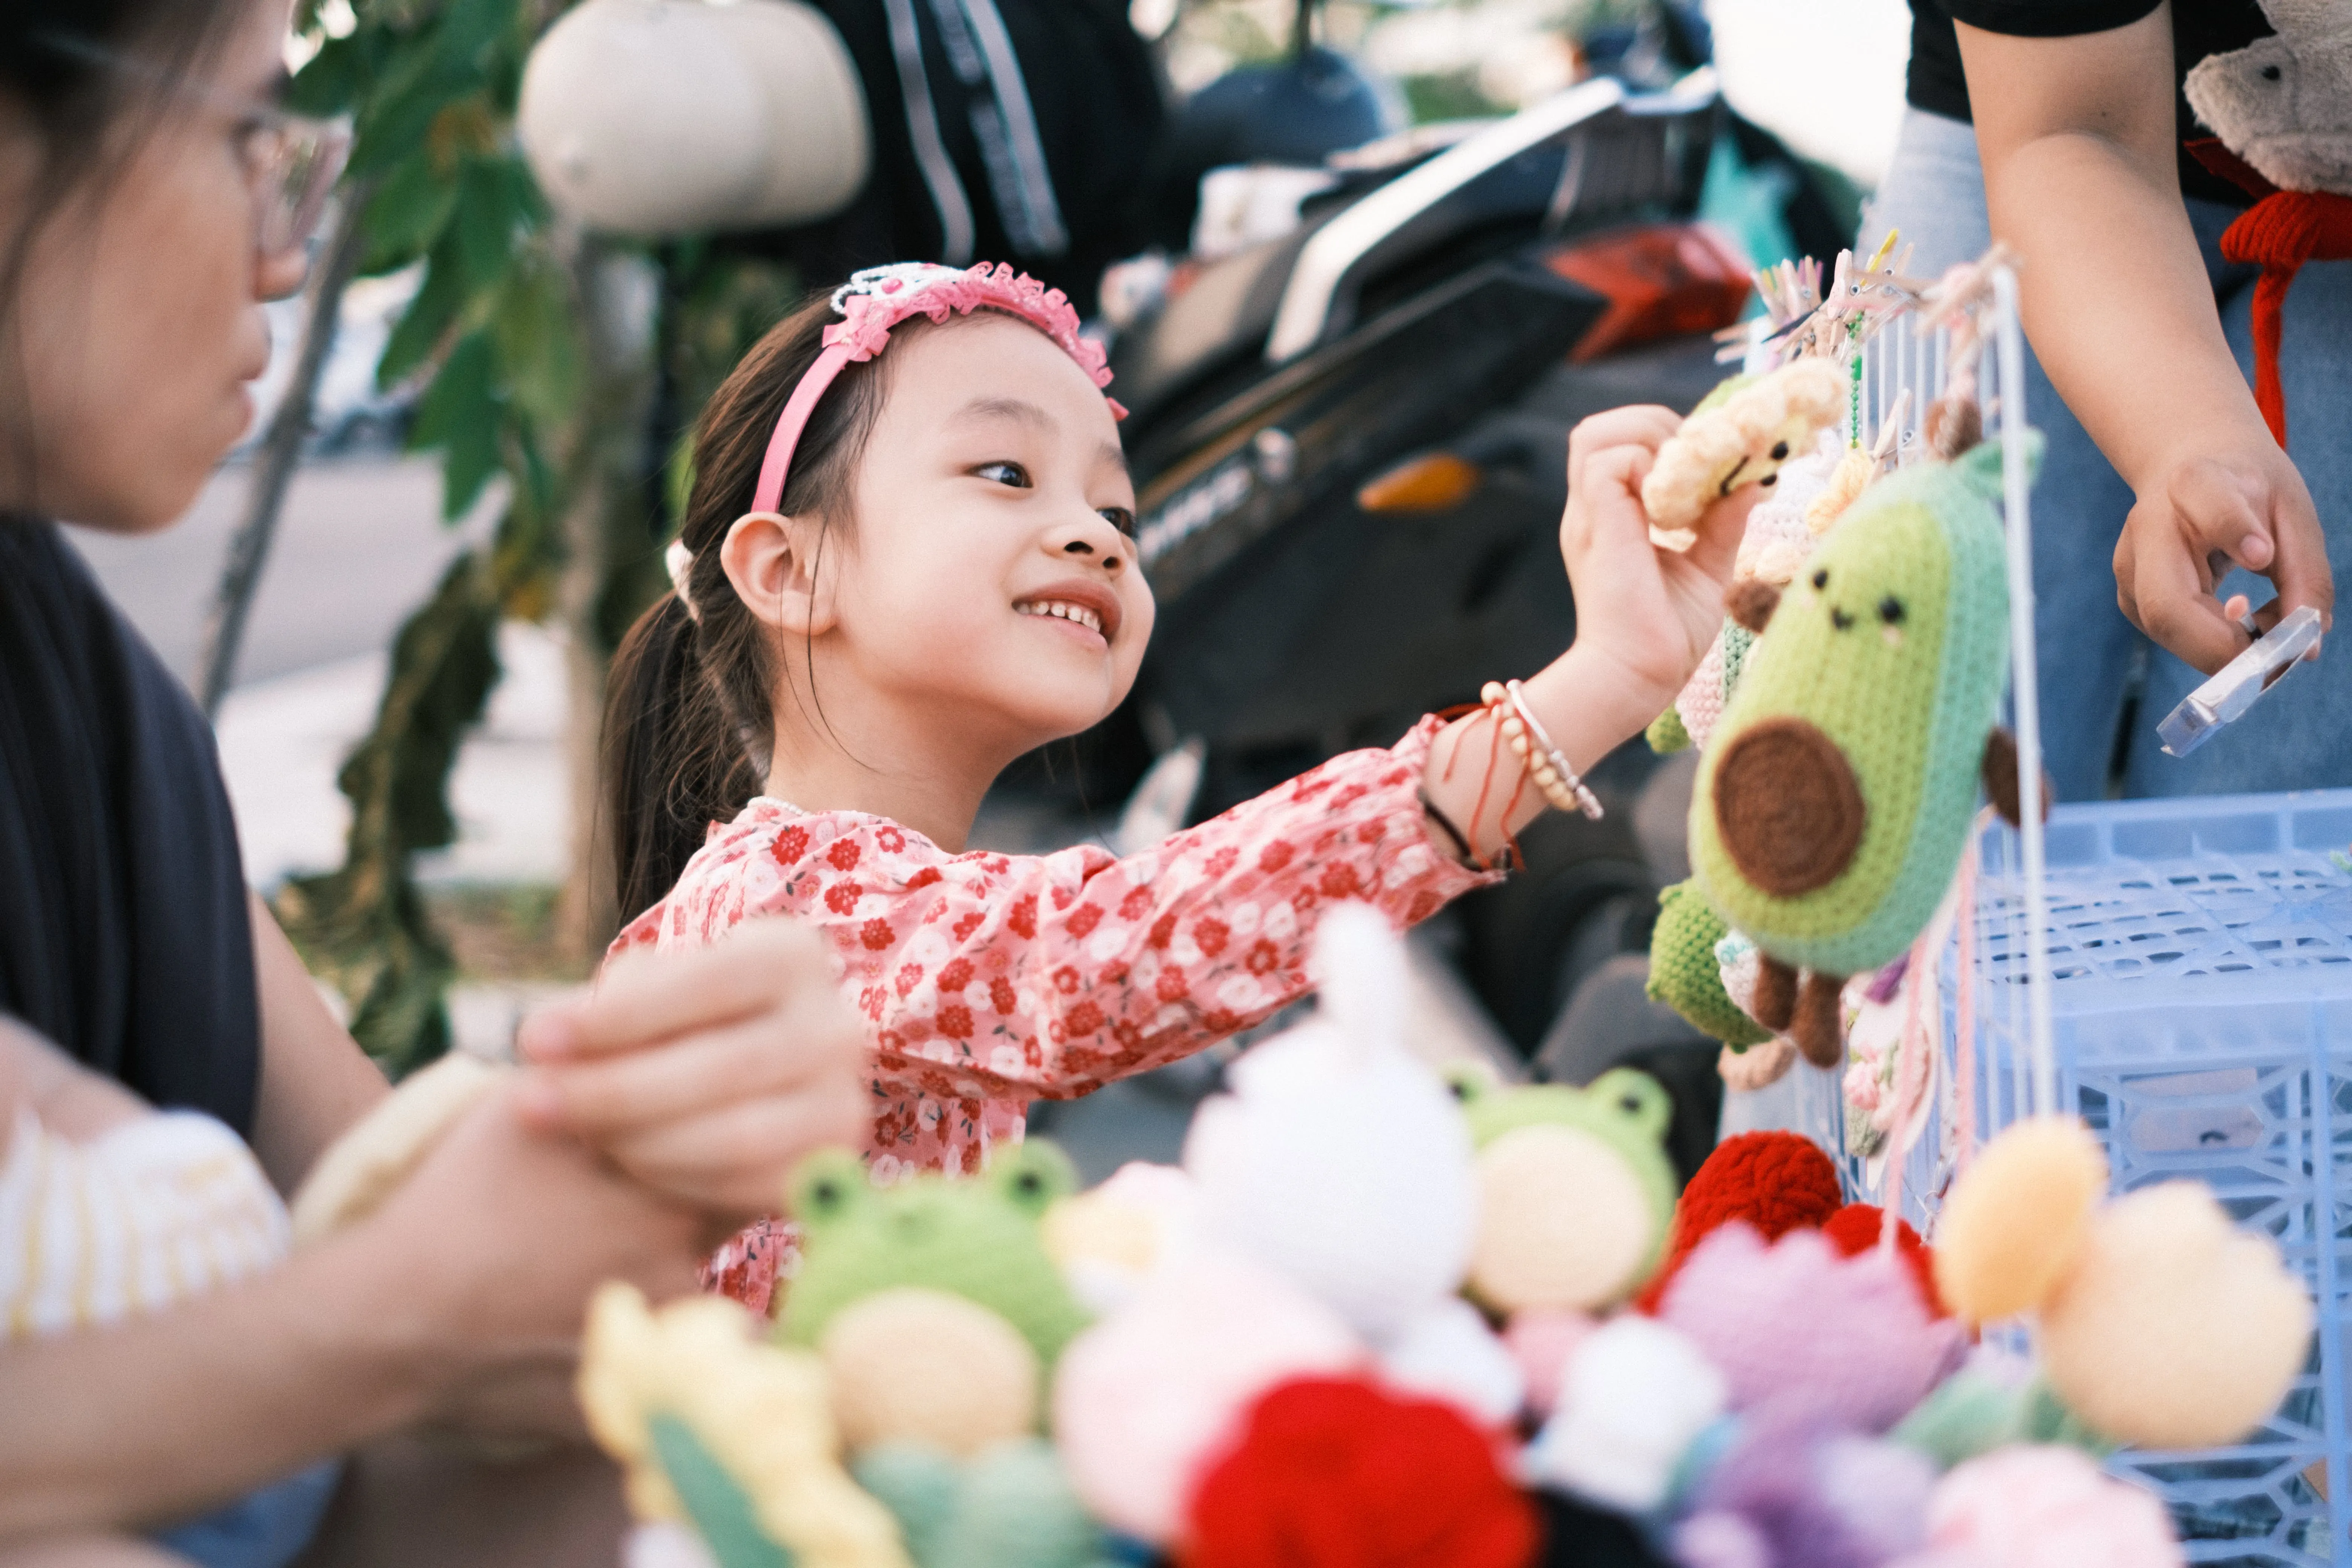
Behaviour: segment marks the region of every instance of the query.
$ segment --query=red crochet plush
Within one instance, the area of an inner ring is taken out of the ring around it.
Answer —
[[[1237,1445],[1203,1473],[1193,1496],[1188,1540],[1177,1556],[1183,1568],[1526,1568],[1538,1550],[1537,1513],[1503,1474],[1491,1443],[1448,1405],[1391,1394],[1360,1380],[1299,1379],[1276,1386],[1253,1406]]]
[[[1811,1141],[1796,1132],[1776,1130],[1741,1133],[1721,1142],[1692,1177],[1676,1205],[1672,1245],[1664,1264],[1635,1300],[1638,1310],[1652,1314],[1686,1255],[1712,1230],[1731,1220],[1746,1221],[1769,1241],[1795,1228],[1820,1228],[1838,1209],[1843,1197],[1833,1163]]]
[[[1884,1210],[1877,1205],[1853,1203],[1839,1209],[1821,1227],[1826,1237],[1843,1256],[1854,1257],[1880,1244]],[[1897,1218],[1896,1251],[1908,1266],[1932,1314],[1938,1318],[1949,1317],[1934,1283],[1932,1251],[1907,1222]]]

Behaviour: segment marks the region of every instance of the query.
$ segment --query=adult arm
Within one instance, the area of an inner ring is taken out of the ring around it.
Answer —
[[[142,1525],[194,1513],[325,1456],[524,1382],[559,1386],[567,1376],[587,1292],[603,1279],[631,1279],[659,1298],[691,1290],[705,1229],[698,1217],[651,1198],[572,1142],[530,1131],[504,1095],[473,1112],[376,1216],[262,1277],[120,1326],[0,1346],[0,1540]]]
[[[2044,371],[2137,497],[2115,555],[2119,605],[2152,637],[2200,669],[2216,670],[2249,641],[2212,591],[2231,563],[2272,577],[2280,593],[2263,623],[2305,604],[2330,614],[2334,591],[2319,521],[2302,478],[2271,436],[2226,341],[2178,184],[2170,7],[2165,4],[2126,26],[2071,38],[2011,37],[1957,24],[1977,130],[1992,229],[2027,258],[2020,276],[2022,321]]]
[[[281,1193],[290,1194],[325,1147],[389,1092],[384,1079],[327,1006],[315,983],[265,903],[257,895],[250,898],[252,934],[262,1023],[261,1075],[251,1143],[265,1171]]]

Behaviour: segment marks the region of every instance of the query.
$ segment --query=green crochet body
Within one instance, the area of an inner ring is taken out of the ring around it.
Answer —
[[[1920,465],[1882,480],[1866,490],[1788,592],[1748,660],[1737,691],[1702,761],[1694,793],[1690,837],[1695,880],[1722,918],[1782,963],[1833,975],[1875,969],[1904,951],[1932,914],[1958,863],[1974,811],[1983,752],[1996,716],[2007,668],[2008,600],[1997,501],[2000,481],[1999,447],[1988,442],[1953,464]],[[1842,752],[1861,789],[1862,836],[1850,859],[1831,881],[1790,896],[1766,891],[1744,875],[1723,837],[1717,808],[1717,776],[1734,742],[1753,725],[1784,716],[1809,721]]]
[[[1715,949],[1727,929],[1692,881],[1664,889],[1651,948],[1647,996],[1670,1007],[1704,1034],[1738,1050],[1769,1040],[1771,1035],[1736,1005],[1724,987]]]
[[[1048,1142],[1031,1142],[999,1151],[984,1176],[958,1180],[926,1172],[885,1188],[872,1185],[861,1158],[845,1150],[813,1155],[794,1175],[792,1210],[805,1233],[803,1268],[790,1284],[780,1331],[786,1342],[814,1346],[835,1314],[863,1298],[896,1287],[922,1287],[963,1297],[1003,1316],[1035,1350],[1041,1368],[1051,1370],[1063,1347],[1088,1321],[1043,1247],[1039,1226],[1046,1207],[1076,1186],[1068,1158]]]

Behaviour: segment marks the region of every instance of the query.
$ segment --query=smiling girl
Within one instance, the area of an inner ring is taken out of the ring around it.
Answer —
[[[609,717],[607,783],[627,925],[614,948],[704,944],[748,917],[787,911],[820,923],[869,1034],[874,1118],[867,1152],[881,1180],[918,1168],[978,1171],[992,1140],[1019,1137],[1029,1100],[1073,1097],[1197,1051],[1300,996],[1317,912],[1333,900],[1366,900],[1402,924],[1496,877],[1511,833],[1551,802],[1577,807],[1576,774],[1636,732],[1671,700],[1717,630],[1747,499],[1719,504],[1687,555],[1652,548],[1637,487],[1677,417],[1664,408],[1619,409],[1574,432],[1562,545],[1577,603],[1579,638],[1556,662],[1458,722],[1425,719],[1393,747],[1341,754],[1291,783],[1123,860],[1088,844],[1041,858],[962,851],[983,794],[1013,758],[1101,721],[1130,689],[1155,615],[1133,542],[1135,503],[1102,359],[1060,297],[1006,269],[877,268],[775,326],[713,397],[699,423],[688,514],[670,560],[677,591],[646,614],[621,650]],[[570,1089],[656,1109],[665,1100],[657,1067],[635,1062]],[[1533,772],[1506,742],[1505,719],[1535,741]]]

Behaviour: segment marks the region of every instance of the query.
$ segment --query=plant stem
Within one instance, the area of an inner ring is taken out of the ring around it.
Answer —
[[[295,370],[254,460],[245,515],[231,541],[208,622],[198,694],[207,718],[215,716],[234,674],[248,615],[294,471],[299,467],[315,409],[317,386],[338,329],[341,301],[364,248],[364,216],[376,183],[371,179],[355,182],[342,193],[335,226],[315,269]]]

